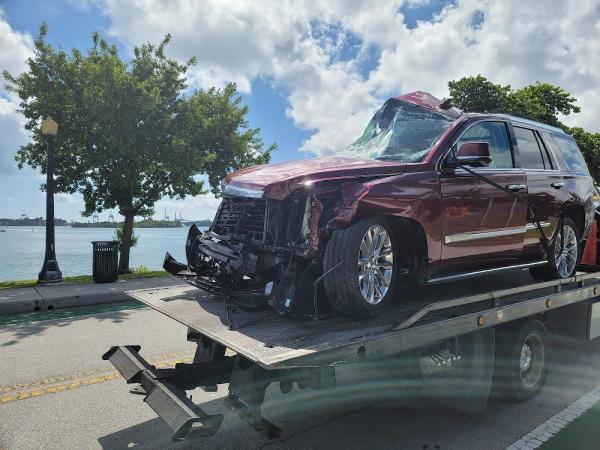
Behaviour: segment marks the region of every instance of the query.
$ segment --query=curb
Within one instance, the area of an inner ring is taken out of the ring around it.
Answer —
[[[2,300],[0,303],[0,315],[6,315],[40,311],[42,310],[43,303],[43,299],[41,297],[38,299],[29,299],[25,300],[21,299],[13,300]]]
[[[38,299],[8,299],[0,301],[0,315],[7,315],[37,312],[74,307],[123,302],[133,300],[125,292],[121,291],[113,292],[93,294],[73,295],[45,299],[40,296]]]
[[[5,290],[0,292],[0,315],[12,315],[24,313],[30,313],[75,307],[125,302],[133,300],[126,292],[142,289],[178,285],[182,281],[172,278],[149,278],[131,280],[115,283],[85,284],[65,284],[49,286],[40,286]]]
[[[53,298],[42,300],[41,310],[47,310],[62,309],[72,307],[85,306],[123,302],[133,300],[126,292],[120,291],[107,293],[78,295]],[[0,308],[0,314],[2,313]]]

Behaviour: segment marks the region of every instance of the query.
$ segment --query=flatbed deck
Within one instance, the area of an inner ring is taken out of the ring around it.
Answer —
[[[405,293],[406,297],[377,317],[365,319],[353,319],[339,316],[320,320],[295,319],[281,315],[270,308],[257,311],[248,311],[237,308],[225,307],[223,299],[191,286],[182,286],[130,291],[129,295],[207,337],[233,350],[247,359],[266,369],[319,366],[334,366],[388,356],[435,342],[575,303],[592,299],[600,295],[600,273],[581,274],[569,279],[536,284],[525,272],[484,277],[464,283],[455,283],[424,288],[415,293]],[[501,290],[490,291],[491,284]]]

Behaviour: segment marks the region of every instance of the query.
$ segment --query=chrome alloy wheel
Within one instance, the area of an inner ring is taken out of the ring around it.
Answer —
[[[363,298],[370,304],[375,305],[381,302],[385,296],[389,288],[392,279],[393,269],[393,249],[389,235],[385,228],[377,224],[372,226],[367,230],[362,239],[359,251],[358,262],[358,282]]]
[[[521,349],[519,363],[519,373],[522,383],[528,388],[536,385],[543,375],[545,362],[544,345],[540,337],[536,334],[531,334],[525,341]]]
[[[566,224],[563,229],[563,233],[558,235],[555,241],[555,248],[554,252],[555,256],[555,262],[559,275],[564,278],[568,277],[572,272],[577,262],[578,254],[578,245],[576,233],[570,225]],[[561,244],[564,237],[564,246]]]

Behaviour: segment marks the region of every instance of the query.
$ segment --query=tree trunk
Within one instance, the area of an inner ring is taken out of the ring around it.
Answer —
[[[120,257],[119,262],[119,273],[121,274],[130,273],[129,264],[129,260],[131,244],[131,240],[133,229],[134,213],[126,213],[125,216],[123,228]]]

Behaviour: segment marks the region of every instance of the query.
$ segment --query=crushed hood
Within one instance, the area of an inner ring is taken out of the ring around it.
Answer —
[[[290,193],[306,183],[311,183],[329,180],[355,179],[364,177],[385,176],[403,173],[406,168],[406,164],[396,162],[358,159],[339,157],[326,157],[313,159],[250,167],[229,174],[225,180],[231,188],[238,188],[262,191],[266,197],[277,199],[283,199]]]

